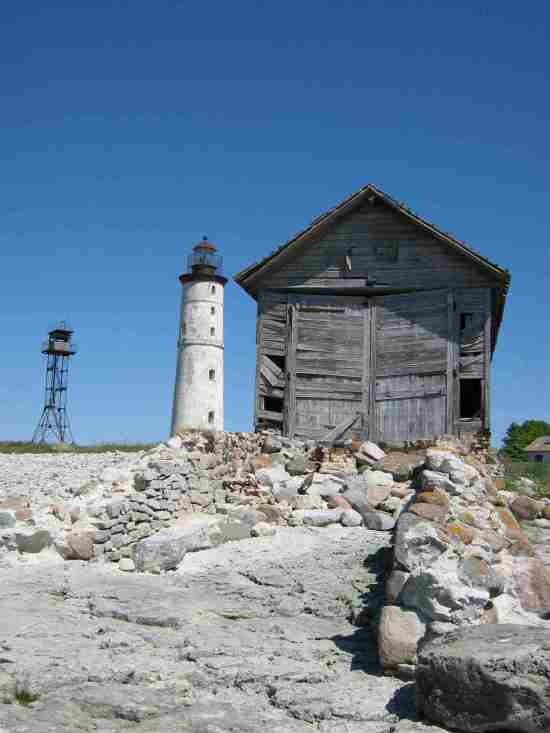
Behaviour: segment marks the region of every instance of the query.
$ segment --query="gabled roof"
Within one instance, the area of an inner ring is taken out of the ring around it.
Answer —
[[[439,229],[434,225],[419,216],[372,184],[368,184],[325,213],[315,219],[307,228],[300,232],[268,256],[244,269],[235,275],[235,281],[252,295],[252,280],[265,273],[272,267],[277,265],[282,256],[290,253],[308,240],[323,232],[326,228],[373,196],[378,198],[405,217],[431,234],[437,239],[468,258],[502,282],[502,290],[506,292],[510,279],[508,272],[473,250],[465,244]]]
[[[550,452],[550,436],[543,436],[536,439],[529,444],[524,450],[530,452],[536,452],[540,453],[545,452]]]

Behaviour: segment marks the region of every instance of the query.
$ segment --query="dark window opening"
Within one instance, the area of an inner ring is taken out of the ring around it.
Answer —
[[[540,463],[544,462],[543,461],[543,455],[539,454],[535,455],[535,462]]]
[[[215,371],[214,369],[210,369],[209,372],[209,377],[210,381],[215,381]]]
[[[270,412],[283,413],[283,399],[274,397],[266,396],[264,399],[264,409]]]
[[[460,418],[480,418],[482,409],[482,379],[460,379]]]
[[[467,329],[472,326],[473,318],[473,313],[460,313],[460,331],[463,332]]]
[[[211,315],[215,315],[215,308],[213,305],[211,308]]]
[[[214,294],[215,294],[216,290],[215,286],[213,284],[211,287],[211,293]]]
[[[279,369],[284,372],[286,363],[285,356],[283,355],[274,355],[270,354],[268,357],[270,360],[274,362]]]
[[[214,336],[215,334],[215,329],[216,328],[212,327],[210,329],[210,336]]]
[[[209,424],[213,424],[214,423],[215,415],[214,411],[210,411],[208,414],[208,422]]]

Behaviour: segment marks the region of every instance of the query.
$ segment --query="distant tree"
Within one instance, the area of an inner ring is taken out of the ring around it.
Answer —
[[[512,460],[517,461],[526,461],[528,457],[524,450],[524,448],[537,438],[547,435],[550,436],[550,423],[540,420],[527,420],[520,424],[514,422],[508,427],[503,442],[503,453]]]

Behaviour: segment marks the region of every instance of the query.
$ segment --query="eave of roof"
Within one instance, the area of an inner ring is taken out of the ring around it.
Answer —
[[[542,436],[532,441],[523,451],[530,452],[535,452],[539,453],[544,452],[550,452],[550,436]]]
[[[485,269],[502,282],[502,289],[505,295],[509,284],[510,277],[507,271],[481,255],[464,243],[439,229],[434,225],[417,215],[377,187],[372,184],[367,184],[340,203],[315,219],[308,227],[301,231],[265,258],[251,265],[237,273],[233,279],[253,296],[254,294],[250,288],[250,280],[256,277],[283,254],[293,249],[307,239],[313,236],[359,205],[368,195],[375,195],[387,204],[410,220],[431,233],[436,238],[452,247]]]

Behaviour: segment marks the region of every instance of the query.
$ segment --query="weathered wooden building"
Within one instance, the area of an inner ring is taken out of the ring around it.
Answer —
[[[325,439],[355,436],[388,441],[416,440],[440,435],[470,433],[489,428],[490,365],[502,317],[509,280],[508,273],[451,236],[427,222],[374,186],[369,184],[320,217],[268,257],[238,273],[235,280],[258,302],[255,407],[256,428],[277,427],[286,435],[304,438]]]

